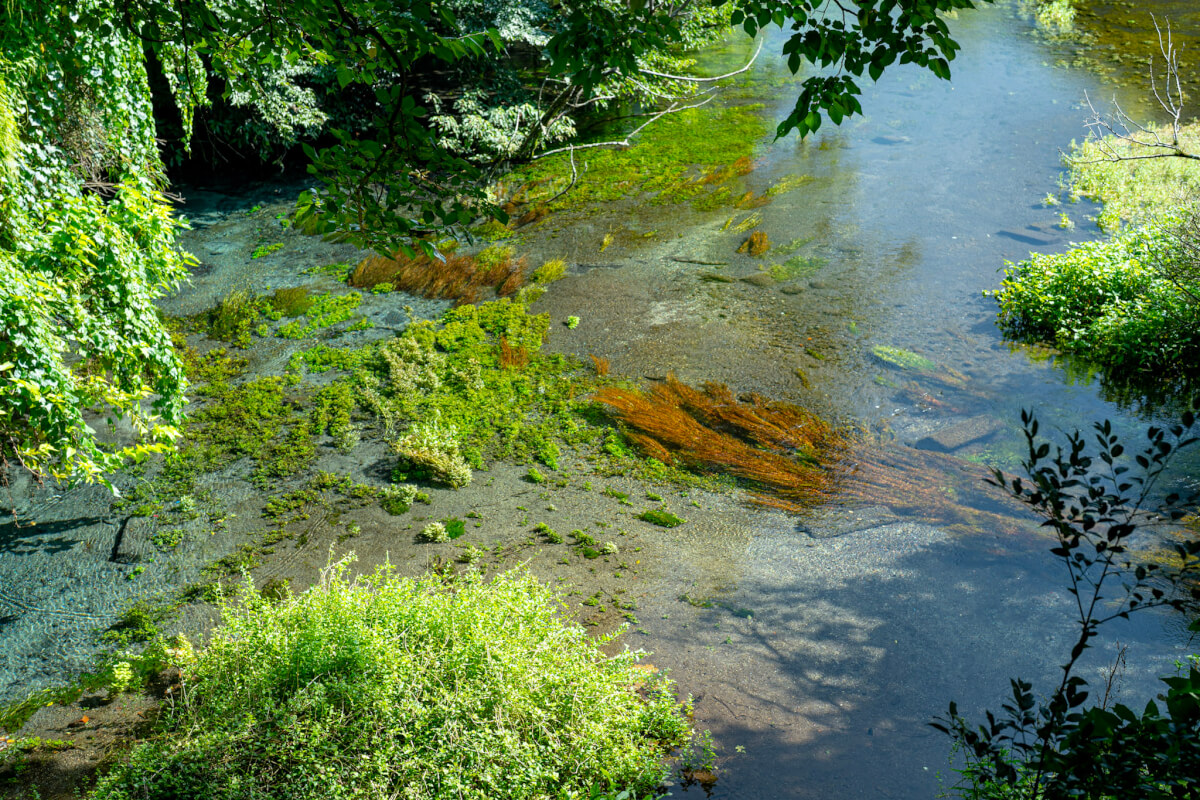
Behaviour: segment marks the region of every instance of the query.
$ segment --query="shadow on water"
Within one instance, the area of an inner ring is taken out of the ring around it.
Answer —
[[[102,517],[83,517],[68,520],[36,522],[24,522],[11,518],[0,524],[0,553],[23,554],[38,552],[50,554],[68,551],[77,545],[82,539],[62,535],[104,522]]]
[[[1061,588],[1063,576],[1041,538],[1000,542],[982,549],[953,538],[919,544],[907,539],[902,525],[808,547],[792,533],[754,544],[747,561],[774,561],[775,570],[748,563],[734,595],[698,611],[693,621],[655,636],[656,659],[670,651],[685,653],[699,668],[699,681],[684,680],[683,691],[697,691],[697,726],[710,728],[721,746],[723,775],[711,794],[716,798],[930,798],[938,787],[938,773],[948,774],[949,741],[926,725],[953,700],[976,719],[986,707],[999,708],[1011,677],[1021,676],[1048,690],[1074,638],[1069,598]],[[1093,682],[1112,657],[1111,644],[1116,638],[1132,647],[1121,701],[1137,705],[1157,691],[1156,676],[1172,672],[1171,660],[1161,649],[1163,615],[1149,614],[1106,629],[1080,671]],[[863,558],[850,567],[843,560],[857,555]],[[751,608],[752,617],[729,611]]]

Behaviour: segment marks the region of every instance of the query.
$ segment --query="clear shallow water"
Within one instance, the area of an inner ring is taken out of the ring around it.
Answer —
[[[1003,263],[1098,236],[1090,203],[1044,208],[1041,198],[1056,191],[1061,150],[1084,135],[1084,93],[1108,97],[1113,90],[1086,71],[1054,67],[1070,51],[1036,37],[1009,6],[962,14],[954,27],[963,48],[948,84],[914,70],[897,69],[863,93],[864,116],[802,142],[765,144],[760,166],[746,181],[759,192],[790,173],[816,179],[761,209],[763,229],[775,244],[815,236],[801,251],[826,262],[792,290],[700,283],[703,266],[681,267],[672,255],[726,263],[735,278],[754,273],[760,265],[732,254],[743,235],[719,230],[724,217],[698,220],[677,245],[661,248],[616,274],[589,272],[563,288],[551,307],[566,314],[572,303],[612,324],[595,338],[627,349],[623,371],[653,375],[673,369],[687,381],[716,380],[804,403],[891,435],[902,445],[969,417],[985,414],[1003,427],[990,441],[958,450],[961,457],[1014,469],[1022,452],[1020,410],[1032,407],[1048,430],[1082,428],[1107,417],[1121,433],[1135,438],[1156,415],[1116,401],[1086,369],[1004,341],[995,324],[995,304],[981,293],[998,285]],[[727,757],[711,796],[725,798],[929,798],[948,769],[948,741],[925,725],[953,699],[974,713],[999,706],[1013,675],[1050,686],[1073,633],[1063,571],[1036,534],[1017,538],[985,530],[964,538],[928,525],[902,521],[815,540],[847,529],[819,516],[813,519],[766,515],[749,530],[720,527],[697,531],[680,543],[678,573],[640,602],[655,663],[671,666],[682,687],[697,696],[697,722],[713,730]],[[1109,629],[1081,673],[1096,680],[1116,640],[1132,645],[1123,700],[1138,706],[1183,653],[1194,651],[1176,620],[1150,615]],[[967,378],[962,387],[907,385],[911,378],[871,355],[880,344],[912,350]],[[795,98],[769,47],[747,83],[750,98],[777,98],[769,114],[781,119]],[[1200,472],[1195,453],[1175,471],[1174,481],[1194,483]],[[1145,108],[1141,84],[1120,91],[1125,108]],[[714,600],[703,610],[677,599],[683,594]],[[740,53],[712,59],[714,70],[736,63]],[[1056,227],[1062,211],[1076,223],[1073,231]],[[619,294],[611,309],[592,298]]]

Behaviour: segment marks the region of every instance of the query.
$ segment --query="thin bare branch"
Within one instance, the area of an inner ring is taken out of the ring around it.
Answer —
[[[1171,138],[1165,139],[1157,129],[1139,124],[1124,111],[1114,97],[1112,115],[1104,115],[1097,110],[1086,92],[1085,96],[1091,115],[1084,123],[1105,158],[1084,160],[1065,156],[1070,163],[1096,163],[1100,161],[1127,161],[1169,157],[1200,160],[1200,154],[1186,148],[1182,139],[1182,124],[1184,101],[1180,75],[1178,51],[1174,45],[1169,24],[1162,28],[1153,16],[1163,65],[1161,77],[1157,72],[1152,59],[1149,77],[1153,96],[1170,119]],[[1129,152],[1119,151],[1113,146],[1113,141],[1122,142],[1129,146]]]
[[[648,126],[664,116],[701,107],[712,101],[714,97],[709,97],[701,102],[685,106],[679,106],[673,102],[669,108],[653,113],[647,121],[632,131],[623,139],[592,143],[571,145],[542,152],[533,157],[534,160],[564,152],[573,152],[577,150],[607,147],[632,147],[631,139]]]
[[[765,37],[760,37],[758,44],[754,53],[746,64],[737,70],[718,76],[704,77],[683,76],[660,72],[648,69],[638,69],[641,74],[687,83],[711,83],[726,80],[736,75],[744,73],[750,69],[757,59],[763,48]]]

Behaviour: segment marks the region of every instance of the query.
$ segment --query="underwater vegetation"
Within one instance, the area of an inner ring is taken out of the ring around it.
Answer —
[[[450,299],[459,304],[480,302],[485,291],[492,291],[501,298],[513,295],[525,282],[525,262],[523,258],[514,258],[514,248],[492,245],[474,256],[448,253],[439,258],[420,253],[412,257],[399,253],[390,258],[372,255],[360,262],[349,277],[349,285],[358,288],[373,289],[381,284],[390,284],[394,289],[430,299]]]
[[[872,348],[872,353],[879,359],[884,362],[903,369],[930,371],[937,369],[936,363],[922,355],[897,347],[886,345],[880,345]]]
[[[752,392],[737,399],[727,386],[711,382],[696,390],[671,375],[645,392],[614,386],[602,387],[593,398],[612,413],[628,437],[649,457],[695,470],[728,474],[747,482],[755,503],[796,513],[835,500],[851,504],[884,504],[894,510],[928,522],[1014,532],[1018,527],[1010,516],[969,506],[965,501],[975,496],[984,504],[997,505],[984,499],[981,491],[988,474],[983,468],[947,455],[915,449],[864,434],[837,429],[811,412],[792,404],[772,401]]]
[[[755,257],[759,257],[766,253],[770,248],[770,243],[767,234],[761,231],[753,231],[742,243],[737,250],[738,253],[745,253]]]
[[[710,382],[700,391],[670,377],[645,392],[617,387],[603,387],[593,398],[608,408],[626,428],[626,435],[650,456],[668,464],[680,463],[686,467],[726,472],[803,506],[831,497],[835,475],[822,464],[838,461],[845,446],[842,436],[820,418],[794,405],[771,402],[758,395],[750,395],[745,403],[737,401],[727,386]]]
[[[700,211],[758,201],[744,196],[744,187],[735,193],[729,185],[754,169],[753,152],[774,128],[762,105],[747,104],[715,109],[693,109],[664,117],[640,134],[629,148],[594,149],[575,154],[579,178],[574,187],[564,195],[556,197],[568,184],[573,173],[568,153],[552,155],[516,169],[508,178],[520,186],[512,197],[512,214],[522,205],[553,211],[582,204],[605,202],[650,193],[654,204],[691,203]]]

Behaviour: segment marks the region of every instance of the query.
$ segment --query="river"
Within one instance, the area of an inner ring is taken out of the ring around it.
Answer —
[[[554,334],[551,348],[610,357],[616,374],[717,382],[805,405],[900,448],[969,421],[983,432],[953,453],[981,476],[983,464],[1014,470],[1021,453],[1020,410],[1031,407],[1049,429],[1072,429],[1107,417],[1121,434],[1136,436],[1155,415],[1104,387],[1097,377],[1044,351],[1005,343],[984,290],[997,287],[1004,262],[1098,236],[1090,203],[1045,206],[1061,171],[1059,151],[1084,134],[1085,93],[1105,98],[1115,89],[1088,71],[1055,65],[1073,50],[1038,36],[1011,3],[954,18],[961,50],[948,83],[913,68],[896,68],[863,92],[865,114],[802,141],[762,138],[744,188],[760,193],[795,174],[805,182],[761,208],[759,228],[776,244],[799,241],[803,274],[778,283],[752,279],[768,261],[734,253],[743,236],[727,225],[730,213],[631,202],[556,215],[519,241],[535,255],[564,257],[573,267],[536,306],[556,319],[582,318],[572,336]],[[837,502],[800,516],[747,507],[739,497],[712,493],[687,515],[692,524],[653,533],[656,565],[632,584],[640,623],[628,643],[646,649],[694,697],[696,726],[713,731],[721,774],[714,786],[674,787],[674,793],[725,798],[929,798],[949,776],[948,741],[925,724],[955,699],[968,715],[1000,704],[1012,676],[1048,687],[1073,638],[1064,573],[1027,517],[998,528],[971,519],[943,525],[895,512],[884,495],[866,509]],[[209,536],[134,573],[108,556],[119,522],[102,490],[61,494],[19,483],[9,491],[22,523],[0,531],[0,698],[47,685],[87,662],[94,628],[110,620],[130,598],[185,583],[241,539]],[[205,264],[188,287],[165,304],[170,313],[196,313],[241,281],[260,291],[296,278],[297,265],[327,263],[353,254],[312,240],[288,250],[289,261],[247,258],[274,213],[287,211],[296,186],[258,186],[235,193],[185,192],[196,228],[185,241]],[[1118,640],[1130,646],[1122,699],[1139,704],[1189,647],[1177,618],[1151,614],[1109,627],[1081,669],[1088,679],[1100,679]],[[731,96],[761,104],[764,132],[790,108],[796,86],[768,47]],[[878,356],[894,347],[929,359],[946,381],[916,378]],[[367,561],[397,556],[395,539],[368,529],[352,544]],[[330,543],[316,539],[300,557],[264,568],[269,575],[319,567]],[[739,43],[706,54],[701,66],[715,71],[739,63],[748,49]],[[992,491],[976,480],[960,501],[990,513],[1000,508]],[[385,298],[368,298],[363,307],[383,332],[396,323]],[[1131,112],[1150,113],[1133,80],[1115,87]],[[249,511],[260,499],[247,489],[231,489],[230,509]],[[285,356],[264,345],[260,363],[277,368]],[[416,315],[434,315],[442,306],[416,303]],[[1058,227],[1063,212],[1076,227]]]

